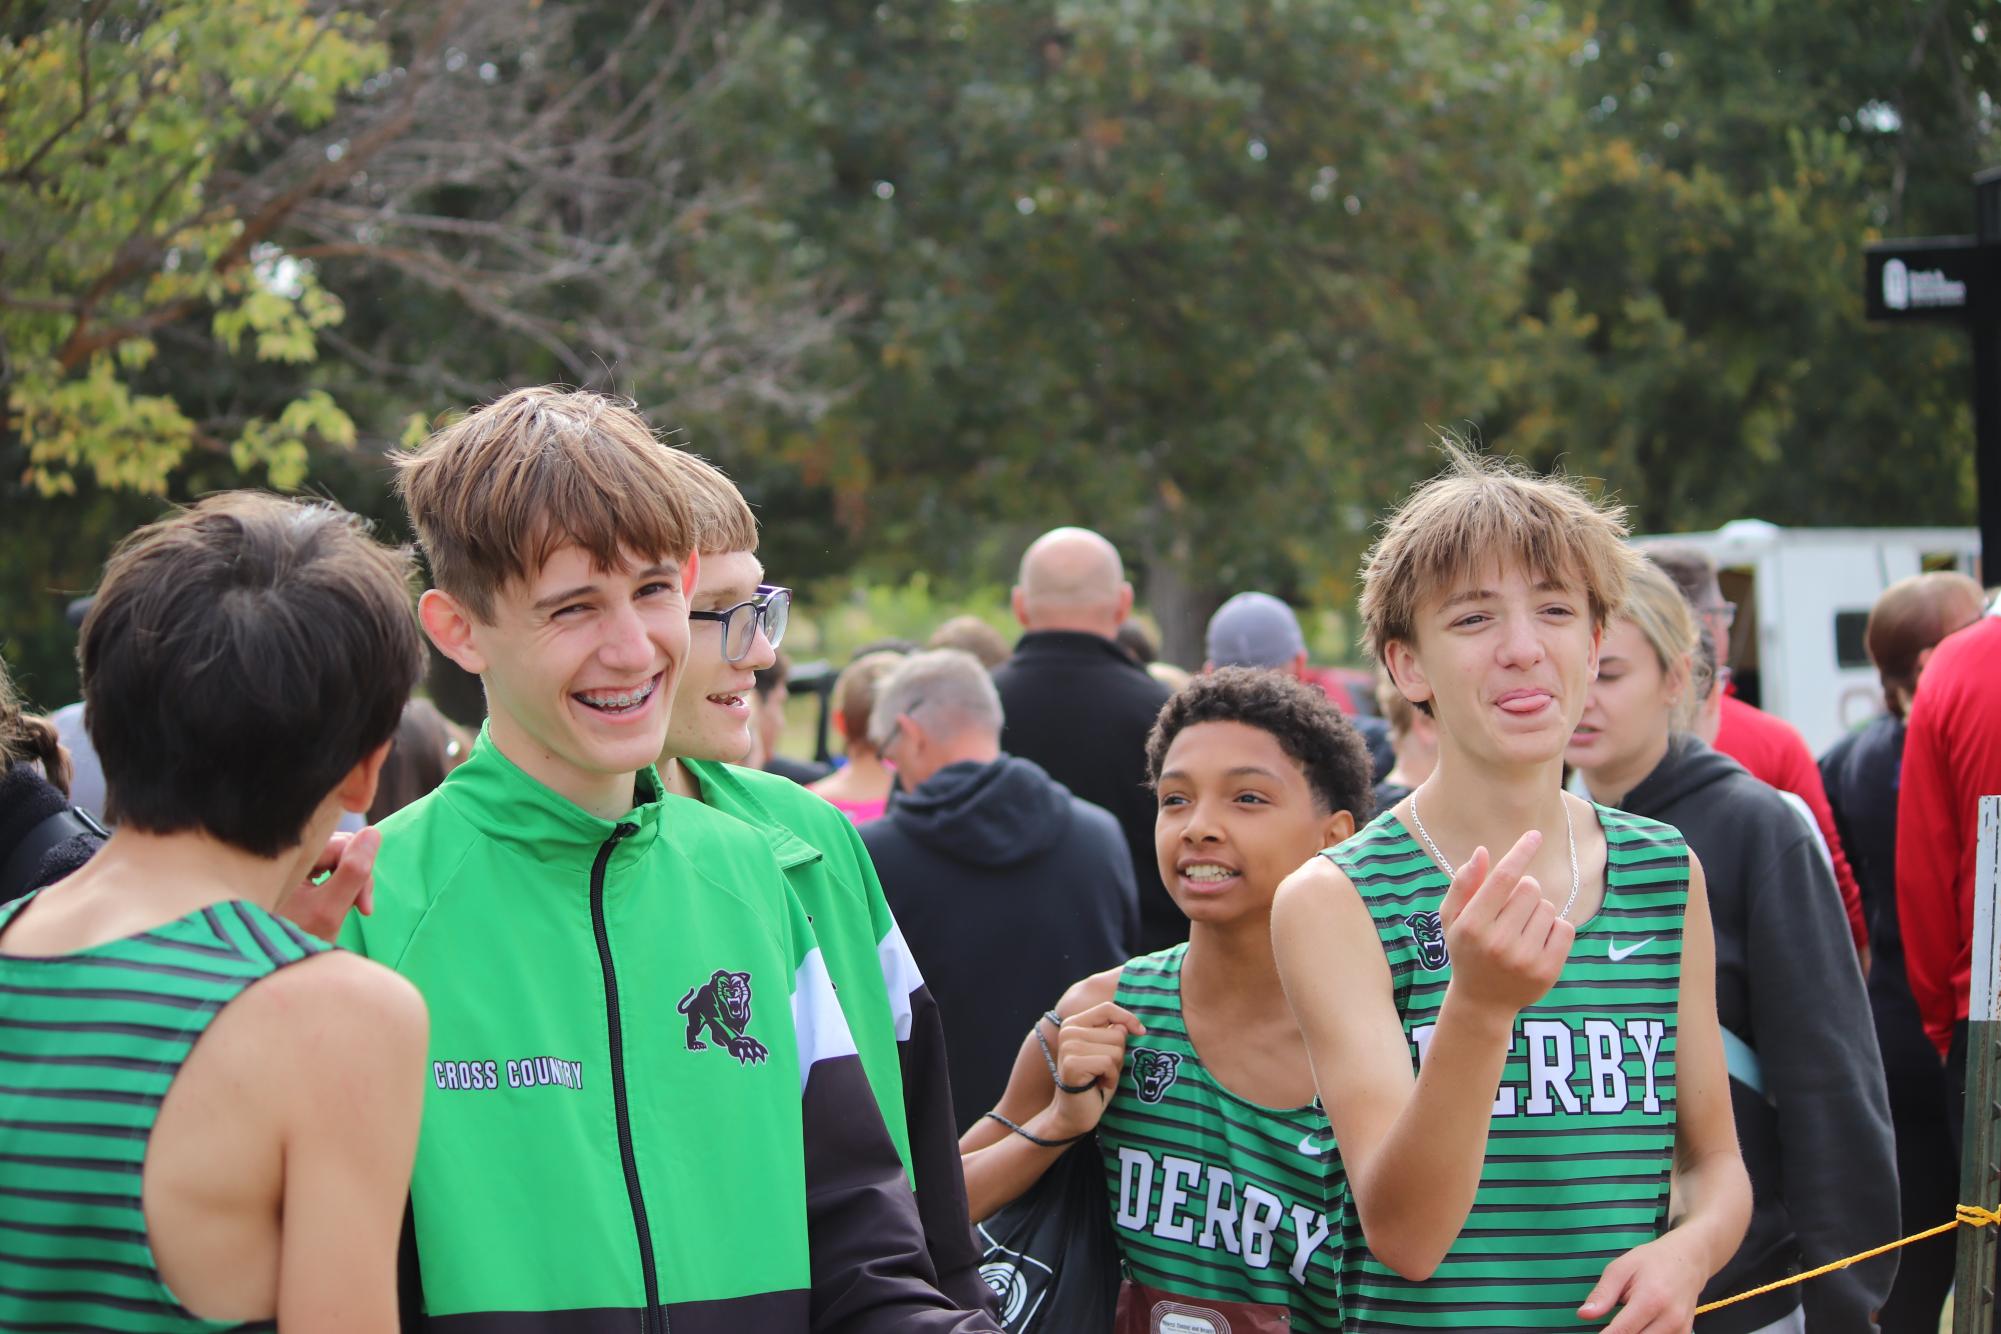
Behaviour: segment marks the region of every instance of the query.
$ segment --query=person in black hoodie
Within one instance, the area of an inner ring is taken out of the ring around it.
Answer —
[[[915,654],[882,684],[868,727],[881,755],[897,766],[902,786],[884,818],[860,827],[892,911],[937,1003],[945,1032],[949,1076],[962,1130],[1000,1099],[1021,1038],[1051,1000],[1077,978],[1128,958],[1138,931],[1138,900],[1124,837],[1110,814],[1075,797],[1034,763],[1000,752],[1001,706],[988,672],[971,654],[948,649]]]
[[[1923,666],[1940,640],[1982,617],[1984,596],[1978,583],[1963,574],[1941,570],[1894,582],[1877,600],[1865,630],[1865,646],[1880,675],[1887,713],[1839,739],[1819,761],[1829,800],[1861,892],[1872,947],[1868,989],[1885,1070],[1895,1136],[1903,1217],[1911,1228],[1950,1216],[1957,1198],[1959,1166],[1948,1114],[1948,1084],[1936,1050],[1926,1035],[1908,980],[1896,902],[1896,833],[1906,714]],[[1955,1273],[1954,1239],[1947,1234],[1903,1249],[1897,1278],[1880,1318],[1882,1334],[1935,1334]]]
[[[92,817],[73,808],[67,798],[68,764],[53,724],[23,712],[4,665],[0,661],[0,905],[62,878],[82,866],[106,840],[106,832]]]
[[[1113,637],[1131,612],[1133,595],[1117,551],[1102,535],[1080,528],[1057,528],[1037,539],[1025,552],[1012,596],[1013,611],[1024,630],[1010,658],[994,670],[994,681],[1006,715],[1001,744],[1008,753],[1034,762],[1077,796],[1110,812],[1122,829],[1141,906],[1141,949],[1152,952],[1187,938],[1188,922],[1162,883],[1154,859],[1154,800],[1146,785],[1145,748],[1150,729],[1172,690],[1149,674]]]
[[[1714,688],[1714,663],[1700,661],[1694,616],[1667,577],[1648,566],[1633,578],[1628,603],[1605,633],[1598,678],[1567,754],[1597,801],[1677,827],[1706,870],[1716,939],[1716,982],[1739,1141],[1753,1187],[1753,1217],[1743,1245],[1702,1294],[1706,1303],[1878,1245],[1899,1235],[1898,1186],[1882,1065],[1841,899],[1813,830],[1775,791],[1695,737],[1674,730]],[[1816,1334],[1869,1334],[1897,1271],[1894,1253],[1712,1313],[1694,1324],[1704,1334],[1810,1329]]]

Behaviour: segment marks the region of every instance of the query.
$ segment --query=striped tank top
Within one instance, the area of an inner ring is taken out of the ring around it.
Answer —
[[[1493,1111],[1485,1162],[1469,1220],[1433,1277],[1421,1283],[1402,1279],[1369,1254],[1352,1204],[1343,1215],[1345,1290],[1349,1330],[1466,1328],[1559,1330],[1600,1327],[1574,1315],[1612,1259],[1658,1236],[1665,1225],[1674,1142],[1676,1029],[1689,858],[1679,833],[1667,825],[1601,807],[1595,808],[1608,842],[1607,883],[1601,909],[1578,927],[1572,953],[1551,993],[1519,1014]],[[1452,971],[1438,912],[1450,880],[1392,812],[1385,811],[1348,842],[1323,853],[1351,880],[1371,913],[1391,970],[1394,997],[1416,1068],[1427,1048]]]
[[[0,954],[0,1329],[11,1331],[110,1331],[122,1334],[275,1329],[271,1320],[243,1326],[199,1319],[179,1304],[157,1270],[142,1209],[142,1172],[149,1136],[163,1099],[194,1044],[219,1011],[251,983],[330,947],[253,904],[232,902],[213,905],[149,931],[59,957]],[[0,932],[31,898],[0,909]]]
[[[1293,1331],[1340,1330],[1340,1215],[1346,1188],[1325,1117],[1317,1103],[1290,1109],[1271,1109],[1237,1097],[1207,1072],[1189,1038],[1182,1015],[1181,970],[1186,944],[1127,962],[1115,991],[1115,1002],[1139,1017],[1147,1033],[1128,1042],[1120,1084],[1097,1129],[1117,1238],[1129,1279],[1166,1294],[1226,1302],[1270,1305],[1288,1313]]]

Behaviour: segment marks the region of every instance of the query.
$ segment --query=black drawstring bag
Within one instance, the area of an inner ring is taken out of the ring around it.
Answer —
[[[1024,1194],[975,1226],[983,1251],[980,1274],[993,1291],[1003,1326],[1011,1334],[1104,1334],[1113,1327],[1122,1274],[1120,1257],[1110,1222],[1103,1167],[1095,1134],[1077,1142]]]

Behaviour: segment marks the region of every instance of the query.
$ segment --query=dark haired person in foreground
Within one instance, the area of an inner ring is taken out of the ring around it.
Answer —
[[[232,1327],[383,1334],[396,1328],[395,1253],[421,1104],[425,1014],[414,988],[384,968],[326,946],[283,918],[342,814],[367,810],[398,718],[423,662],[402,560],[332,507],[245,493],[219,496],[138,532],[114,554],[82,635],[83,694],[117,832],[79,871],[0,912],[0,1292],[0,1329],[190,1331]]]
[[[1120,1298],[1122,1328],[1144,1328],[1145,1315],[1164,1302],[1221,1330],[1341,1330],[1340,1269],[1342,1178],[1303,1039],[1279,992],[1269,916],[1276,887],[1300,863],[1348,837],[1372,801],[1370,760],[1356,732],[1321,692],[1272,671],[1227,667],[1196,679],[1167,700],[1149,738],[1145,759],[1157,802],[1155,846],[1159,874],[1189,921],[1189,940],[1077,982],[1025,1043],[999,1107],[961,1138],[972,1210],[981,1218],[1025,1192],[1076,1141],[1095,1129],[1127,1281]],[[1054,1051],[1055,1075],[1043,1055],[1043,1041]]]

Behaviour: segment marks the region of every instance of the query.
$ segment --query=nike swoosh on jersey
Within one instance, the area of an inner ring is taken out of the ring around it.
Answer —
[[[1656,939],[1656,937],[1648,937],[1622,948],[1615,942],[1608,942],[1608,958],[1614,962],[1622,961]]]
[[[1303,1137],[1298,1146],[1298,1150],[1304,1155],[1319,1157],[1331,1151],[1332,1145],[1316,1145],[1314,1134],[1310,1132]]]

